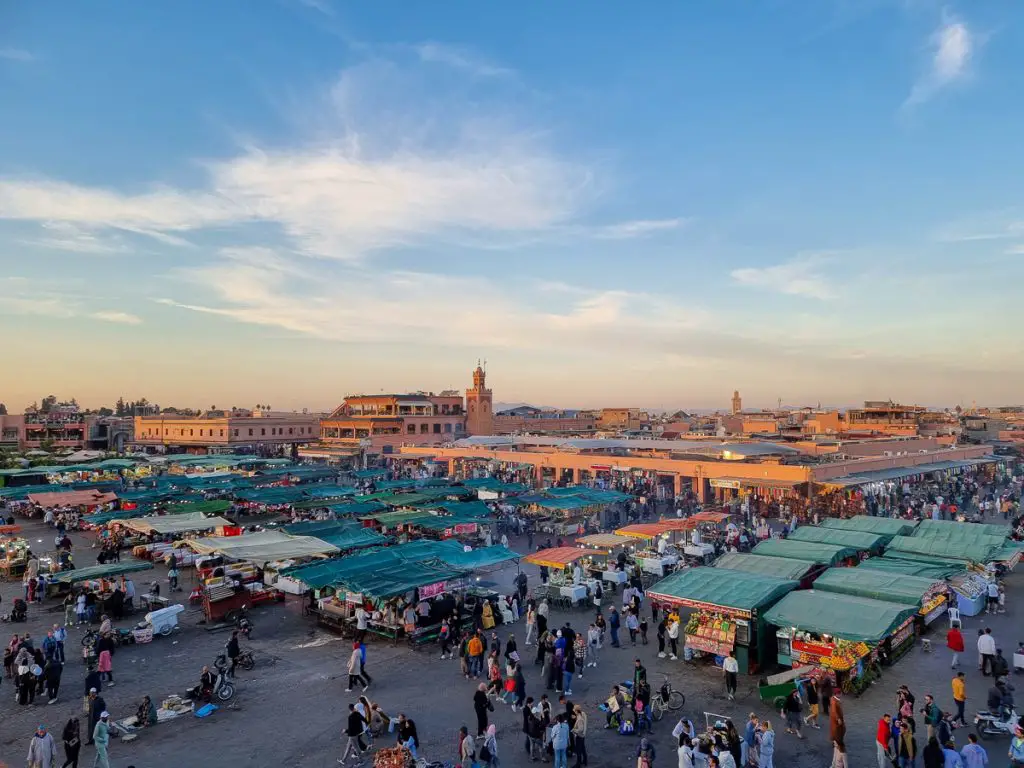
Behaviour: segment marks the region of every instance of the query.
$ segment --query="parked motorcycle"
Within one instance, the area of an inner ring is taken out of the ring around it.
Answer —
[[[975,729],[980,739],[984,739],[993,736],[1013,736],[1019,717],[1015,709],[1011,709],[1009,716],[1004,720],[998,712],[979,711],[974,718]]]
[[[235,616],[235,625],[246,639],[251,639],[251,633],[253,628],[253,624],[248,617],[247,610],[247,605],[243,604]]]
[[[242,650],[238,657],[238,665],[248,672],[255,668],[255,661],[253,653],[251,650]]]

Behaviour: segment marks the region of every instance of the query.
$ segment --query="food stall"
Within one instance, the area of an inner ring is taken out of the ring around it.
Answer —
[[[113,592],[115,585],[115,577],[131,573],[152,569],[154,565],[144,561],[124,560],[124,561],[86,567],[60,572],[50,582],[47,586],[48,595],[65,593],[71,589],[73,585],[85,583],[88,589],[95,591],[100,602],[105,601]],[[142,590],[137,590],[137,594],[141,594]]]
[[[823,574],[815,581],[814,589],[864,597],[895,603],[905,603],[918,609],[917,619],[918,629],[922,630],[943,615],[948,607],[946,597],[947,586],[944,580],[866,569],[856,568],[850,569],[831,569]],[[894,661],[896,657],[890,654],[890,661]]]
[[[617,535],[629,537],[644,543],[635,546],[631,555],[636,565],[642,572],[660,577],[675,568],[683,558],[685,550],[685,532],[695,527],[683,519],[669,519],[658,522],[633,524],[615,530]],[[679,534],[684,534],[681,542]],[[715,548],[710,547],[711,555]]]
[[[753,554],[811,561],[832,567],[843,564],[855,564],[859,561],[858,550],[852,547],[813,542],[771,538],[761,542],[751,550]]]
[[[836,684],[846,693],[859,693],[878,677],[880,665],[888,654],[902,651],[905,644],[914,642],[914,619],[918,611],[915,606],[813,589],[791,592],[766,612],[765,621],[777,628],[776,637],[779,663],[787,666],[814,665],[835,675]]]
[[[684,626],[684,653],[689,657],[707,655],[717,660],[733,650],[741,670],[752,674],[767,668],[774,662],[773,644],[764,619],[765,611],[797,586],[798,582],[765,575],[747,573],[722,568],[696,567],[675,572],[647,590],[648,599],[664,605],[693,609]]]
[[[976,616],[982,613],[986,607],[987,597],[987,582],[984,577],[973,571],[964,571],[949,579],[949,584],[956,596],[957,608],[962,616]]]
[[[557,590],[557,594],[575,604],[582,604],[589,594],[596,592],[598,581],[592,578],[583,578],[581,582],[575,582],[573,575],[574,566],[579,563],[582,571],[582,561],[587,558],[592,558],[604,554],[599,550],[592,550],[573,547],[557,547],[543,549],[526,556],[524,560],[535,565],[547,567],[551,570],[549,584],[549,589]],[[533,593],[536,595],[543,590],[535,588]]]
[[[714,567],[779,578],[798,581],[802,588],[808,588],[816,576],[823,571],[825,567],[813,561],[759,555],[744,553],[727,553],[715,560]]]
[[[851,547],[863,553],[873,554],[879,554],[890,537],[875,533],[837,529],[814,526],[800,526],[788,536],[788,541],[803,541]]]
[[[882,517],[866,515],[860,515],[847,518],[825,518],[821,520],[820,526],[826,528],[874,533],[891,538],[898,535],[912,535],[918,524],[917,521],[898,518]]]
[[[631,560],[629,550],[635,545],[635,538],[612,533],[599,533],[576,538],[576,543],[594,551],[600,551],[602,555],[594,555],[584,561],[584,567],[593,579],[600,579],[614,589],[619,585],[625,584],[628,579],[627,570],[619,568],[619,560],[624,561],[627,569]],[[620,559],[620,554],[625,556]]]
[[[11,535],[0,536],[0,574],[7,579],[15,579],[21,577],[27,565],[30,546],[27,539]],[[9,526],[15,529],[16,526]]]

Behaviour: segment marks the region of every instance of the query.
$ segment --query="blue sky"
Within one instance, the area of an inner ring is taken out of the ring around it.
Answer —
[[[942,4],[919,0],[768,0],[744,4],[710,3],[589,4],[341,3],[330,0],[194,1],[102,5],[64,2],[7,6],[0,29],[0,321],[7,350],[0,399],[17,408],[51,390],[95,405],[124,395],[193,406],[270,403],[276,407],[330,408],[347,392],[465,387],[476,358],[486,358],[497,399],[577,406],[724,407],[736,387],[749,405],[894,399],[932,404],[1021,402],[1024,344],[1019,330],[1024,269],[1024,152],[1024,5],[1013,2]]]

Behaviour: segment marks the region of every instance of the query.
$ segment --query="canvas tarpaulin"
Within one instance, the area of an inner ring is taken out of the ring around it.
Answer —
[[[452,541],[436,542],[439,546],[436,557],[446,564],[457,569],[474,570],[520,559],[519,554],[501,545],[494,545],[490,547],[480,547],[467,552],[461,544]]]
[[[931,578],[946,579],[965,570],[966,564],[948,561],[941,564],[935,564],[941,561],[933,560],[929,562],[886,557],[879,558],[869,558],[857,566],[859,568]]]
[[[948,520],[937,520],[925,519],[919,524],[913,535],[922,538],[958,538],[965,534],[972,537],[983,534],[1004,539],[1010,535],[1011,531],[1008,525],[1000,525],[960,522]]]
[[[755,554],[776,557],[784,557],[811,561],[822,564],[835,565],[843,559],[856,556],[858,551],[856,548],[813,542],[785,540],[781,539],[769,539],[760,543],[751,551]]]
[[[792,541],[804,541],[850,547],[865,551],[879,551],[889,537],[873,533],[812,526],[803,526],[798,528],[790,534],[787,540]]]
[[[200,513],[210,515],[214,515],[226,512],[231,509],[232,503],[227,500],[203,500],[199,497],[195,502],[189,503],[178,503],[166,506],[165,512],[169,515],[176,515]]]
[[[283,526],[281,530],[291,535],[313,536],[336,546],[341,550],[382,545],[386,543],[388,539],[370,528],[365,527],[359,523],[351,521],[326,520],[301,522]]]
[[[282,505],[301,500],[305,496],[302,488],[298,486],[286,486],[282,487],[256,488],[238,492],[236,495],[239,500],[262,505]]]
[[[903,603],[920,607],[926,594],[935,590],[942,584],[942,580],[909,575],[904,573],[892,572],[855,567],[849,568],[830,569],[816,579],[814,583],[814,589],[863,597],[895,603]]]
[[[102,578],[109,578],[117,575],[150,569],[154,567],[152,563],[141,561],[126,561],[119,563],[112,563],[104,565],[98,565],[61,572],[54,577],[59,582],[68,584]]]
[[[813,561],[739,553],[725,553],[714,563],[714,567],[789,580],[799,580],[819,564]]]
[[[187,514],[137,518],[124,521],[123,526],[145,534],[154,533],[162,535],[204,530],[233,525],[230,521],[220,517],[209,517],[200,512],[195,512]]]
[[[855,642],[860,641],[873,644],[880,642],[898,626],[917,612],[916,606],[815,590],[801,590],[788,594],[765,613],[764,618],[768,623],[783,628],[792,627],[801,630],[830,635]]]
[[[511,494],[522,493],[528,490],[526,485],[519,483],[505,483],[493,478],[476,478],[463,481],[463,486],[476,490],[484,490],[499,493]]]
[[[798,586],[798,582],[765,575],[748,573],[722,568],[696,567],[678,571],[650,587],[647,591],[647,596],[653,599],[681,605],[711,605],[749,613],[772,603]]]
[[[227,537],[210,537],[187,540],[182,542],[199,554],[220,554],[233,559],[262,562],[337,553],[338,548],[315,537],[301,536],[291,536],[283,532],[275,531],[260,532]]]
[[[897,536],[893,538],[889,545],[888,552],[907,553],[912,555],[969,561],[980,563],[988,562],[992,556],[1001,547],[992,540],[983,540],[978,542],[951,540],[938,538]]]
[[[819,523],[822,527],[856,531],[860,531],[888,536],[905,535],[911,535],[917,525],[916,521],[898,519],[894,518],[860,515],[849,518],[825,518]]]

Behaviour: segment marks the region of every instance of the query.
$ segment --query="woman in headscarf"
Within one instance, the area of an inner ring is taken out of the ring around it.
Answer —
[[[65,762],[61,768],[78,768],[78,757],[81,746],[80,735],[80,726],[78,718],[72,717],[65,726],[62,733],[62,737],[65,755]]]
[[[759,743],[759,759],[758,768],[773,768],[773,761],[775,733],[769,720],[766,719],[762,721],[762,731]]]
[[[487,754],[487,760],[486,765],[489,768],[498,768],[499,764],[497,743],[496,738],[496,725],[492,723],[488,726],[483,746],[481,748],[481,759]]]
[[[486,731],[488,723],[488,710],[493,711],[493,706],[490,701],[487,692],[487,684],[480,683],[477,690],[474,695],[473,704],[477,719],[477,736],[483,736]]]

